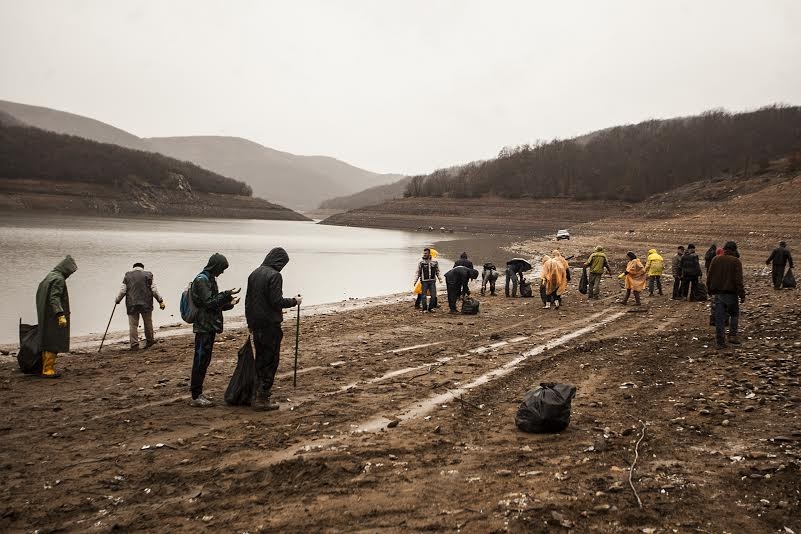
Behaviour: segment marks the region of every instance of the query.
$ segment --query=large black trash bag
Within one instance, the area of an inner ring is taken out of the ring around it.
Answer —
[[[783,278],[782,285],[783,288],[793,288],[797,287],[797,285],[792,268],[788,269]]]
[[[19,366],[22,372],[26,374],[42,374],[43,363],[39,339],[38,325],[29,325],[20,323],[19,327],[20,347],[17,357]]]
[[[467,297],[463,300],[461,312],[463,314],[470,315],[479,314],[480,303],[477,299]]]
[[[587,269],[583,267],[578,289],[581,294],[588,294],[588,283],[589,285],[588,278]]]
[[[705,283],[699,280],[694,287],[693,300],[698,301],[706,301],[708,298],[708,289]]]
[[[520,297],[525,298],[531,298],[533,295],[531,283],[526,280],[522,280],[519,284]]]
[[[566,384],[542,383],[539,387],[526,393],[515,417],[516,424],[519,429],[526,432],[539,433],[559,432],[565,429],[569,425],[571,413],[571,403],[576,393],[576,387]]]
[[[246,342],[238,352],[238,361],[234,372],[225,393],[224,398],[227,405],[251,405],[255,394],[256,386],[256,372],[254,355],[251,343],[250,335]]]

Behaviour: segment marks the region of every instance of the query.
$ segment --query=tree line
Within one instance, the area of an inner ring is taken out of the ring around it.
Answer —
[[[135,150],[112,144],[102,143],[75,136],[55,133],[28,126],[16,126],[0,121],[0,179],[32,179],[48,181],[85,182],[107,184],[132,179],[163,187],[174,187],[174,174],[180,174],[186,179],[194,191],[213,193],[252,196],[252,188],[244,183],[212,172],[189,162],[177,160],[160,154]]]
[[[405,197],[433,197],[446,196],[467,198],[494,195],[511,198],[546,198],[567,197],[579,200],[600,199],[634,201],[698,180],[766,169],[771,161],[801,150],[801,107],[772,105],[755,111],[732,114],[723,110],[712,110],[697,116],[664,120],[650,120],[638,124],[614,127],[577,138],[502,148],[497,158],[412,177],[404,192]]]

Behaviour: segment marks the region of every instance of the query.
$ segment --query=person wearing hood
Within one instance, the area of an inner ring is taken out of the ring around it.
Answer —
[[[302,301],[302,295],[292,298],[283,298],[283,282],[281,271],[289,263],[289,257],[284,248],[276,247],[269,251],[262,264],[249,275],[245,303],[246,320],[253,339],[257,380],[257,387],[254,408],[261,410],[276,410],[280,406],[271,402],[271,393],[280,358],[280,347],[283,336],[281,324],[283,320],[283,309],[299,306]]]
[[[213,405],[212,401],[203,394],[203,385],[207,370],[212,358],[212,352],[216,334],[223,332],[223,312],[231,309],[239,302],[239,298],[233,296],[239,293],[239,288],[219,292],[216,279],[229,267],[226,257],[216,252],[211,257],[201,273],[196,276],[192,283],[190,295],[194,304],[198,310],[193,329],[195,336],[194,354],[190,388],[192,399],[189,404],[194,407],[208,407]]]
[[[709,267],[711,263],[712,259],[716,258],[718,248],[716,244],[712,243],[705,253],[704,258],[704,271],[708,276]]]
[[[593,253],[589,256],[584,266],[589,268],[588,300],[599,299],[600,291],[600,284],[602,275],[605,269],[610,276],[612,273],[602,246],[596,246]]]
[[[541,286],[541,293],[545,298],[544,309],[550,309],[552,304],[558,309],[561,303],[561,295],[566,287],[566,272],[559,260],[552,258],[548,255],[544,255],[542,259]]]
[[[465,267],[467,266],[456,266],[444,274],[446,285],[449,308],[450,314],[458,313],[456,306],[457,299],[470,294],[468,285],[469,281],[477,279],[479,273],[476,269]]]
[[[781,241],[778,247],[774,249],[769,257],[766,261],[766,264],[772,266],[772,279],[774,289],[778,290],[782,289],[785,270],[786,265],[789,264],[790,269],[793,269],[793,260],[789,250],[785,241]]]
[[[67,255],[39,284],[36,295],[36,301],[39,331],[39,343],[42,354],[42,371],[41,376],[45,378],[58,378],[62,375],[55,370],[56,358],[58,353],[70,352],[70,305],[66,279],[77,270],[77,264],[71,256]]]
[[[152,316],[154,298],[159,304],[162,311],[167,306],[159,293],[151,272],[144,270],[144,266],[141,262],[133,263],[133,269],[125,274],[121,287],[115,300],[115,304],[119,304],[125,297],[127,315],[129,320],[129,341],[131,350],[139,350],[139,337],[138,330],[140,314],[143,322],[146,341],[145,349],[155,344]]]
[[[567,284],[571,281],[571,277],[569,264],[567,260],[561,253],[558,249],[552,250],[552,259],[557,262],[557,263],[564,272],[564,276],[559,289],[559,295],[564,294],[567,288]]]
[[[646,286],[646,269],[633,251],[627,252],[628,262],[625,273],[625,282],[626,294],[621,304],[626,305],[632,292],[634,293],[635,303],[637,306],[641,305],[640,296],[640,292],[644,290]]]
[[[649,296],[653,296],[654,292],[654,285],[658,290],[658,294],[663,295],[661,280],[661,276],[664,270],[664,258],[658,253],[656,249],[649,249],[645,269],[646,270]]]

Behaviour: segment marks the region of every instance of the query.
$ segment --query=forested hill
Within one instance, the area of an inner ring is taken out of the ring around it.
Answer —
[[[503,149],[496,159],[466,165],[455,171],[448,169],[412,178],[404,191],[407,197],[439,196],[468,197],[495,195],[510,198],[548,198],[563,197],[581,200],[596,199],[635,201],[698,180],[727,174],[746,173],[768,166],[771,160],[786,156],[801,149],[801,107],[771,106],[756,111],[733,114],[717,110],[686,118],[647,121],[638,124],[609,128],[577,138]]]
[[[98,142],[75,136],[55,133],[27,126],[16,126],[0,120],[0,179],[27,179],[108,184],[125,179],[133,179],[155,186],[159,186],[174,182],[177,175],[183,176],[193,191],[199,192],[251,196],[252,190],[247,184],[204,169],[189,162],[181,161],[158,154],[126,148],[118,145]]]

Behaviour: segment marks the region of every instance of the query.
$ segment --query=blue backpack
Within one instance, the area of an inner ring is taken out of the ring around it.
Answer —
[[[180,302],[180,310],[181,318],[186,322],[190,324],[194,323],[200,310],[195,304],[191,295],[194,279],[184,290],[181,295]],[[206,277],[202,272],[198,277],[202,276]]]

